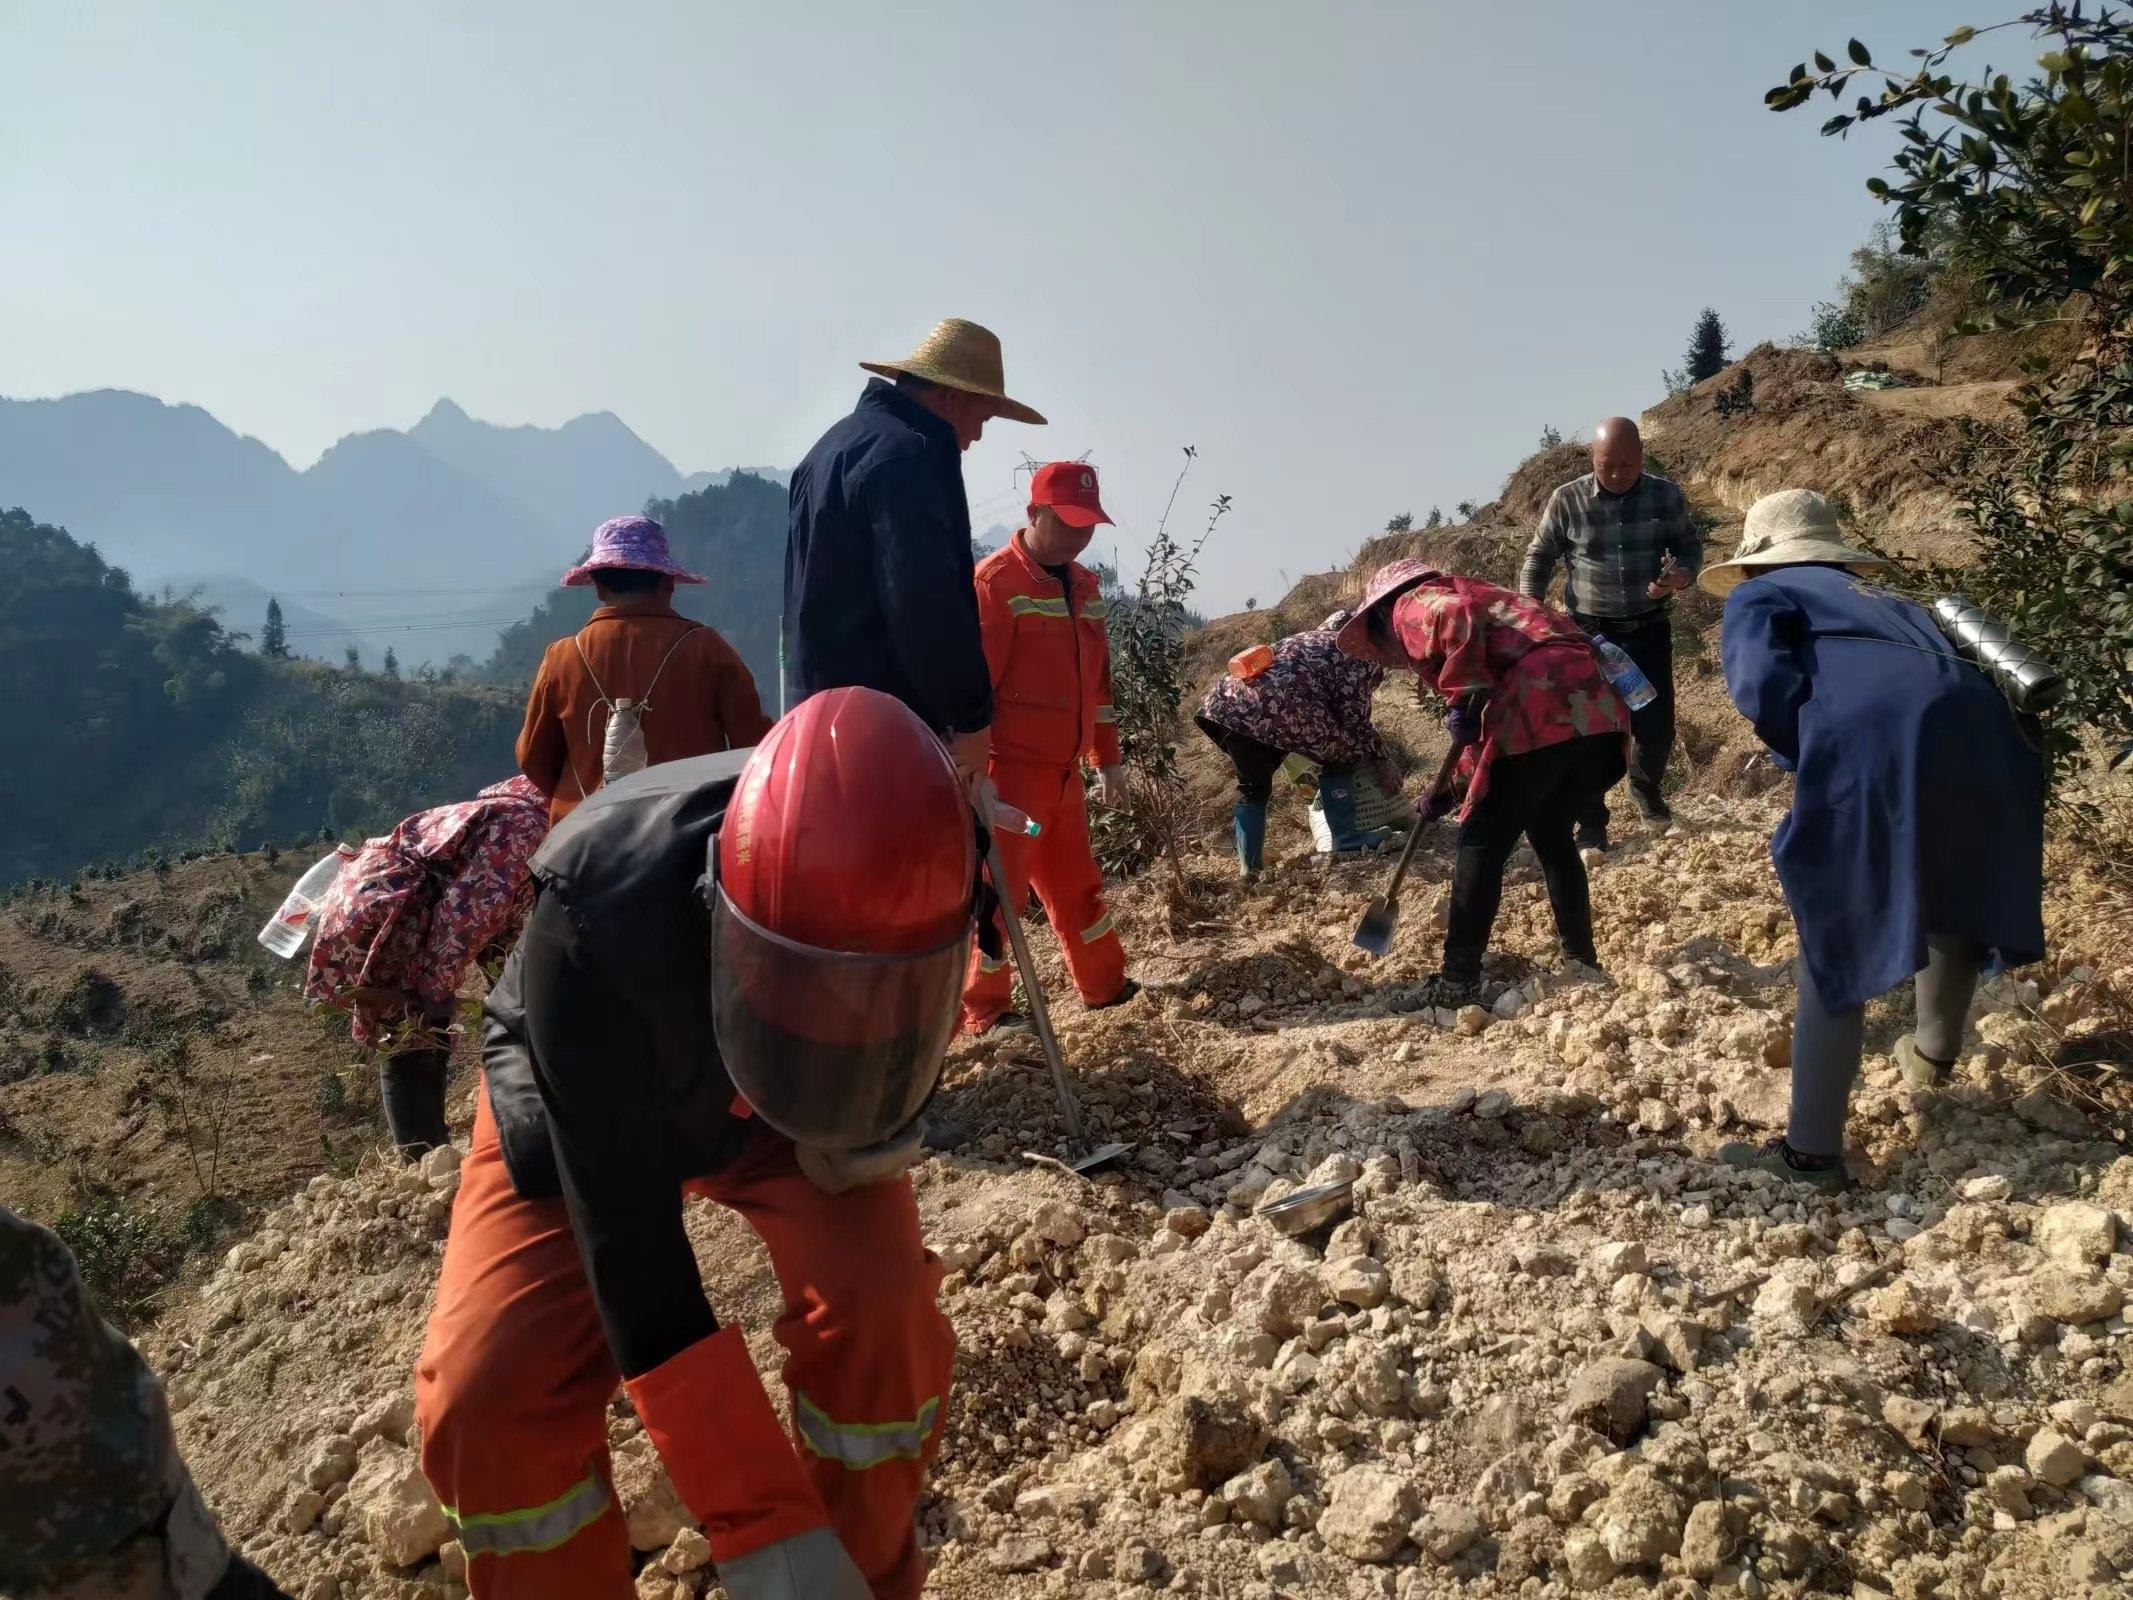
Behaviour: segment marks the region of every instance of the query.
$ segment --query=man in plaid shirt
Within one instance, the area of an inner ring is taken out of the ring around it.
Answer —
[[[1524,595],[1544,601],[1558,563],[1566,567],[1564,605],[1586,634],[1604,633],[1636,662],[1658,691],[1649,705],[1633,713],[1634,758],[1628,775],[1632,794],[1646,819],[1665,822],[1671,814],[1660,787],[1675,738],[1675,703],[1670,615],[1672,595],[1694,580],[1703,563],[1702,538],[1681,491],[1672,481],[1644,472],[1642,440],[1634,420],[1618,415],[1599,424],[1591,448],[1594,471],[1556,489],[1525,556],[1517,588]],[[1596,796],[1578,825],[1579,844],[1606,849],[1608,814],[1604,799]]]

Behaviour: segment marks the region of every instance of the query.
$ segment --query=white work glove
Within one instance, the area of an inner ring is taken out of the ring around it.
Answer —
[[[1122,765],[1109,765],[1098,769],[1096,796],[1097,803],[1104,808],[1114,810],[1126,808],[1128,802],[1128,793],[1125,769]]]
[[[795,1146],[798,1162],[805,1176],[822,1191],[837,1195],[851,1189],[896,1178],[923,1158],[923,1121],[916,1121],[901,1135],[882,1143],[853,1150],[834,1150],[802,1143]]]

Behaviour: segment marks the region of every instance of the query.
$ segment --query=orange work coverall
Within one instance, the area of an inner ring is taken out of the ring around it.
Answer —
[[[976,588],[983,644],[995,692],[990,775],[1002,801],[1027,813],[1042,829],[1036,840],[1002,831],[997,840],[1007,884],[1001,887],[1005,913],[1019,915],[1033,886],[1061,945],[1065,964],[1085,1005],[1101,1006],[1116,998],[1125,981],[1124,953],[1103,900],[1102,875],[1092,855],[1081,767],[1115,766],[1122,760],[1114,718],[1105,607],[1096,575],[1078,563],[1068,563],[1065,585],[1029,554],[1021,533],[976,566]],[[1007,959],[991,960],[974,948],[963,1008],[964,1027],[980,1032],[1008,1009],[1013,991]]]

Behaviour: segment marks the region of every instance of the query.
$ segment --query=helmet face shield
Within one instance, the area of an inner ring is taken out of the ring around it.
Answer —
[[[722,885],[712,883],[712,1012],[717,1043],[735,1088],[766,1123],[795,1141],[835,1149],[854,1149],[880,1142],[908,1126],[932,1098],[958,1018],[970,947],[970,927],[933,949],[903,954],[851,954],[797,943],[762,927],[737,908]]]

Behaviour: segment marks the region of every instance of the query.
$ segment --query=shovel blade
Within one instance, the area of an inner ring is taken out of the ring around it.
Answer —
[[[1076,1173],[1085,1173],[1107,1165],[1132,1151],[1136,1147],[1129,1143],[1111,1143],[1096,1148],[1068,1163]]]
[[[1389,954],[1399,917],[1397,905],[1385,900],[1378,900],[1369,907],[1354,932],[1352,943],[1374,957],[1382,958]]]

